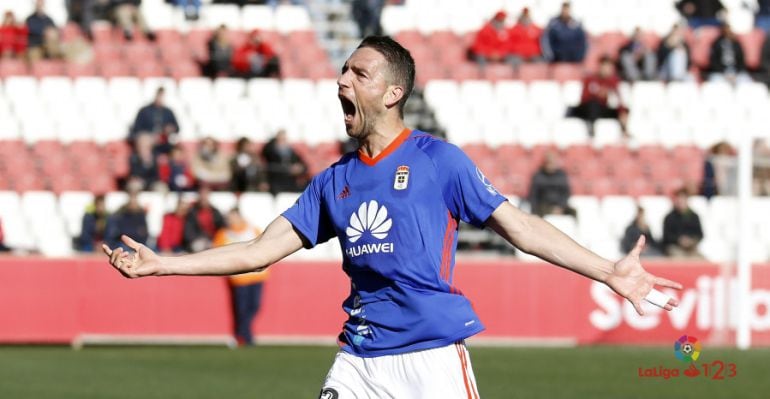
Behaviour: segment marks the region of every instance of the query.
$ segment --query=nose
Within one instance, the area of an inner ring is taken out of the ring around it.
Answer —
[[[340,73],[340,74],[337,80],[337,84],[339,89],[345,88],[349,87],[350,77],[349,79],[350,74],[350,70],[349,69]]]

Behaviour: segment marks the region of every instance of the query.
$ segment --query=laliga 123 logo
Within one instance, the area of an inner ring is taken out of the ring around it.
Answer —
[[[701,345],[697,338],[693,336],[683,335],[674,342],[674,354],[677,359],[681,361],[689,364],[689,366],[681,371],[677,368],[668,368],[661,365],[657,367],[643,368],[638,368],[638,376],[644,378],[662,378],[667,380],[671,378],[676,378],[682,376],[693,378],[700,376],[713,380],[721,380],[733,378],[737,375],[737,367],[735,363],[727,363],[721,360],[715,360],[709,363],[701,363],[699,368],[694,364],[700,357],[702,349]]]

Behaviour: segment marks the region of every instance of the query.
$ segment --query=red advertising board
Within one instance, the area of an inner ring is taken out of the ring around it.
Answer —
[[[674,312],[665,312],[649,305],[644,317],[637,316],[632,307],[601,285],[564,270],[546,264],[509,261],[474,261],[460,260],[456,269],[455,283],[472,302],[487,330],[478,338],[533,341],[562,340],[579,343],[669,344],[681,334],[695,335],[703,341],[729,344],[735,327],[735,285],[729,274],[717,265],[705,263],[649,263],[645,266],[652,272],[683,283],[686,289],[675,293],[681,304]],[[231,331],[230,299],[226,279],[214,277],[173,277],[127,280],[117,274],[100,257],[59,260],[7,257],[0,259],[0,342],[69,342],[81,334],[170,334],[179,335],[226,334]],[[254,325],[259,335],[289,337],[327,337],[331,342],[338,333],[345,316],[340,304],[348,294],[349,284],[339,265],[331,262],[285,262],[275,265],[265,287],[262,310]],[[770,345],[770,266],[754,266],[751,314],[754,345]]]

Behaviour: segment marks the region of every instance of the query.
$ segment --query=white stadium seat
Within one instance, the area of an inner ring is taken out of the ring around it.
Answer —
[[[310,30],[312,27],[309,15],[305,7],[292,5],[280,5],[275,8],[274,19],[275,29],[283,34],[293,31]]]
[[[241,213],[249,223],[263,230],[268,226],[277,215],[275,212],[275,207],[273,197],[270,193],[248,192],[242,194],[239,198],[239,206]]]
[[[85,214],[86,209],[93,201],[94,196],[91,192],[70,191],[59,194],[59,211],[62,215],[66,224],[67,230],[71,237],[78,237],[81,232],[83,215]]]
[[[272,30],[275,28],[273,11],[271,7],[266,5],[245,5],[241,10],[241,25],[244,30],[251,30],[255,29],[266,30]]]

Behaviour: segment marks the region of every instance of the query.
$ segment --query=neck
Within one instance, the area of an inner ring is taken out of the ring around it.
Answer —
[[[376,124],[372,131],[360,140],[360,150],[373,159],[378,156],[405,128],[403,120],[399,117],[388,120],[384,120],[380,123]]]

